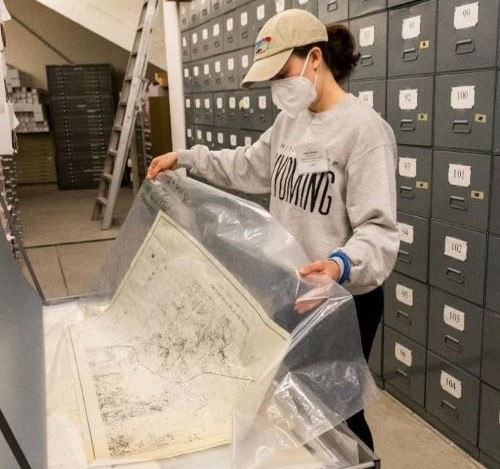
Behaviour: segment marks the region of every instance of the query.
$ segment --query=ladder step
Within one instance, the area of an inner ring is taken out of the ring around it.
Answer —
[[[110,173],[106,173],[106,172],[102,174],[102,179],[103,179],[108,182],[111,182],[112,180],[113,175]]]
[[[102,196],[98,196],[97,199],[97,203],[102,206],[106,206],[107,204],[107,200],[106,198]]]
[[[116,158],[117,154],[117,150],[108,150],[107,153],[108,155],[113,157]]]
[[[123,126],[121,125],[114,125],[113,127],[113,131],[120,132],[123,130]]]
[[[124,81],[127,82],[132,82],[132,76],[127,76],[129,77],[125,77]]]
[[[119,104],[119,106],[125,106],[127,105],[127,101],[120,101]]]

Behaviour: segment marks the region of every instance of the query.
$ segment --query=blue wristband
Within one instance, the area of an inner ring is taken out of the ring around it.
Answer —
[[[347,281],[349,279],[350,275],[350,262],[348,257],[344,252],[340,251],[335,251],[327,258],[332,259],[332,260],[336,258],[342,261],[344,268],[343,274],[337,283],[341,284],[341,285]]]

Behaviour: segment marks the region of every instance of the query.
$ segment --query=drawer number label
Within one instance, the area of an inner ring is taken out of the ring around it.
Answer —
[[[476,26],[479,20],[479,2],[475,2],[455,7],[454,17],[454,26],[457,30],[470,28]]]
[[[399,106],[401,110],[415,110],[418,106],[418,89],[408,89],[404,90],[399,90]]]
[[[441,371],[441,376],[440,381],[441,387],[444,391],[448,393],[457,399],[461,399],[462,395],[462,385],[461,381],[455,378],[449,374],[444,371]]]
[[[373,91],[360,91],[358,95],[359,99],[363,102],[368,105],[372,108],[374,107],[374,96]]]
[[[419,37],[421,33],[421,15],[404,19],[402,25],[402,38],[405,40],[413,39]]]
[[[395,357],[396,359],[407,366],[410,367],[412,366],[412,351],[397,342],[395,342],[395,351],[394,349]]]
[[[447,236],[445,239],[445,255],[461,261],[463,262],[467,260],[467,242],[456,238]]]
[[[450,185],[461,187],[469,187],[471,183],[471,166],[462,165],[454,164],[450,164],[448,172],[448,181]]]
[[[395,292],[397,300],[402,303],[409,306],[413,306],[413,291],[412,289],[400,284],[396,284],[396,288]]]
[[[444,305],[443,316],[445,324],[459,331],[463,332],[465,329],[465,313],[454,308],[448,305]]]
[[[417,159],[415,158],[399,157],[399,175],[403,177],[412,178],[416,178],[417,172]]]
[[[464,86],[452,87],[451,92],[451,107],[454,109],[472,109],[475,104],[475,86]]]
[[[398,226],[400,238],[401,241],[408,244],[413,244],[414,240],[414,230],[413,226],[403,223],[398,222]]]
[[[365,28],[361,28],[359,32],[359,43],[360,47],[366,47],[373,46],[375,42],[375,28],[374,26],[370,26]]]

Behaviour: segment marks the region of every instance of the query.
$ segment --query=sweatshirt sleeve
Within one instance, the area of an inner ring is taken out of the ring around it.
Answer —
[[[250,146],[214,151],[203,145],[196,145],[188,150],[180,150],[178,154],[178,165],[186,168],[193,174],[204,178],[218,186],[229,189],[233,189],[248,193],[261,194],[270,192],[271,166],[270,159],[271,148],[270,144],[272,127],[265,132],[261,136],[255,143]]]
[[[399,247],[399,234],[396,215],[396,185],[395,164],[396,156],[394,147],[387,145],[382,145],[367,152],[346,167],[346,201],[347,211],[353,233],[345,245],[339,249],[349,257],[351,270],[349,279],[345,284],[346,288],[356,294],[365,293],[382,284],[390,274],[395,264]]]

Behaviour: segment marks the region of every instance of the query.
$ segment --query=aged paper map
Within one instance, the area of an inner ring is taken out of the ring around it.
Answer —
[[[160,212],[111,303],[104,313],[70,329],[69,335],[81,391],[81,409],[88,428],[87,448],[90,459],[158,459],[229,443],[231,434],[231,418],[233,407],[246,389],[257,379],[286,345],[287,333],[273,322],[244,288],[204,247],[168,216]]]

